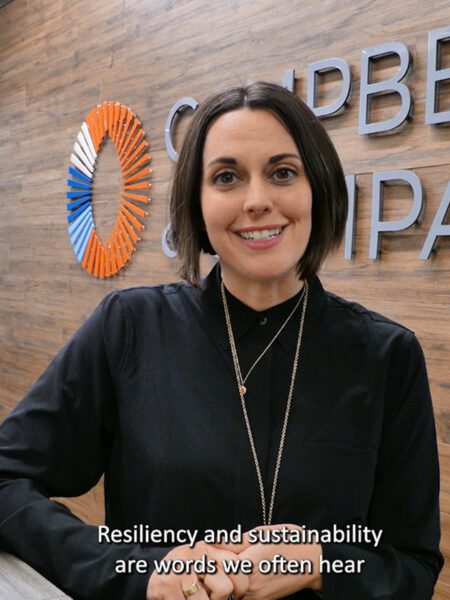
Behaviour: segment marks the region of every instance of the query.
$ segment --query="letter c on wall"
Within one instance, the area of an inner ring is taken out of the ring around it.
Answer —
[[[148,192],[151,185],[148,180],[151,170],[148,166],[150,155],[141,122],[130,109],[118,102],[106,101],[91,109],[80,129],[70,159],[68,186],[70,190],[66,195],[69,201],[66,206],[69,212],[67,219],[69,235],[78,261],[91,275],[100,278],[113,276],[127,264],[135,250],[135,244],[140,240],[139,233],[144,227],[141,221],[147,214],[139,205],[150,203],[150,198],[141,194]],[[107,133],[114,144],[118,156],[121,169],[121,194],[119,210],[111,235],[105,243],[101,242],[96,232],[93,215],[92,194],[96,160]]]

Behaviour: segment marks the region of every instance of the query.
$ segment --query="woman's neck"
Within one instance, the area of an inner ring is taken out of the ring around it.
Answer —
[[[222,276],[225,287],[230,293],[243,303],[256,311],[264,311],[285,301],[293,297],[303,288],[304,282],[296,277],[277,280],[260,281],[256,280],[250,280],[241,281],[228,273],[222,271]]]

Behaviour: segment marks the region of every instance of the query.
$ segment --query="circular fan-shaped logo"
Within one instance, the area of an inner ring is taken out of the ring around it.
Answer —
[[[92,109],[81,126],[70,158],[69,177],[67,183],[70,189],[67,193],[68,229],[71,242],[78,261],[91,275],[101,278],[113,276],[128,263],[135,250],[135,246],[140,239],[139,234],[143,227],[142,220],[148,213],[141,207],[149,202],[148,191],[151,185],[148,179],[150,175],[148,146],[140,121],[130,109],[118,102],[106,101]],[[121,194],[118,214],[109,239],[105,243],[101,242],[95,228],[92,197],[96,160],[107,134],[113,142],[119,159],[121,171]]]

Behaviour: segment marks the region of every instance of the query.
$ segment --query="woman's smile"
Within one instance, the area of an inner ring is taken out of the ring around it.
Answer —
[[[258,250],[269,248],[277,244],[281,239],[284,230],[286,226],[268,225],[257,228],[251,225],[249,228],[242,228],[236,231],[236,233],[243,241],[247,247]]]

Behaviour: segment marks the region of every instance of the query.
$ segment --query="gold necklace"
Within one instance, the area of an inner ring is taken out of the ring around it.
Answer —
[[[263,521],[263,525],[270,525],[272,521],[273,510],[279,473],[281,464],[287,429],[296,375],[298,366],[303,330],[308,298],[309,286],[306,279],[304,283],[304,291],[294,310],[296,309],[301,299],[304,298],[302,309],[290,383],[283,424],[274,475],[268,516],[266,509],[266,501],[262,476],[251,427],[247,411],[244,397],[246,390],[242,382],[242,378],[239,363],[224,286],[223,279],[221,282],[221,292],[228,335],[237,384],[246,428],[257,475],[260,492]],[[291,317],[293,313],[291,313],[282,327],[283,328]],[[257,360],[258,362],[262,358],[262,354]],[[280,330],[275,337],[279,336]],[[274,340],[270,341],[271,346]],[[268,346],[264,352],[268,351]]]
[[[304,286],[301,294],[293,309],[280,327],[264,350],[260,354],[254,362],[248,371],[245,377],[242,376],[242,374],[239,361],[237,361],[237,365],[239,381],[239,386],[244,396],[247,391],[246,382],[249,376],[253,370],[269,349],[276,340],[286,326],[293,315],[295,313],[303,298],[305,293],[305,288]],[[228,304],[227,304],[223,281],[221,283],[221,292],[224,297],[225,295],[225,300],[224,307],[226,304],[226,309],[228,312]]]

